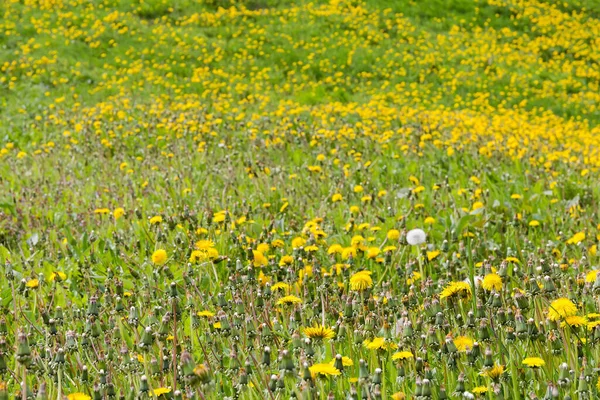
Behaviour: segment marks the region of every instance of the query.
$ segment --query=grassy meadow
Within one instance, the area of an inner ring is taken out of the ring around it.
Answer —
[[[0,8],[0,400],[209,399],[275,400],[484,399],[592,399],[600,396],[600,229],[598,172],[600,163],[600,1],[596,0],[298,0],[4,0]]]

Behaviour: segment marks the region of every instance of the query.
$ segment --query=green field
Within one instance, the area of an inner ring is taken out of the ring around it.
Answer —
[[[4,0],[0,12],[0,399],[316,399],[591,399],[600,396],[599,205],[600,125],[600,4],[598,0],[541,1],[527,0],[335,0],[327,1],[246,0]],[[426,240],[415,240],[415,229],[422,229]]]

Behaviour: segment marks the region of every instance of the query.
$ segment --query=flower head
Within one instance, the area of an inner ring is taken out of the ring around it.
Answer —
[[[489,291],[494,290],[498,291],[501,290],[502,286],[502,279],[498,274],[494,273],[491,273],[486,275],[483,279],[482,285],[485,290]]]
[[[466,336],[459,336],[455,338],[454,337],[453,342],[459,352],[465,352],[469,349],[472,349],[474,344],[474,340]]]
[[[530,368],[538,368],[545,365],[545,361],[541,358],[537,357],[526,357],[522,362],[522,364]]]
[[[454,281],[456,282],[451,282],[444,288],[440,294],[440,299],[451,298],[470,298],[471,294],[471,287],[469,283],[462,281],[458,282]]]
[[[125,213],[125,212],[123,208],[117,208],[113,211],[113,215],[115,219],[116,220],[117,220],[122,217]]]
[[[165,250],[163,249],[157,249],[152,255],[152,262],[157,265],[161,265],[165,263],[167,259],[167,254]]]
[[[407,359],[412,358],[414,357],[412,353],[409,351],[401,351],[394,353],[392,356],[392,360],[403,360]]]
[[[387,340],[383,337],[376,337],[372,340],[367,339],[362,343],[366,346],[365,347],[371,350],[384,350],[393,349],[391,350],[397,349],[398,346],[392,342],[391,342]]]
[[[257,250],[252,250],[253,256],[253,264],[255,267],[259,267],[266,266],[268,262],[267,259],[262,252]]]
[[[67,396],[67,399],[70,400],[91,400],[91,397],[85,394],[80,392],[75,392],[77,393],[72,393]]]
[[[363,291],[367,289],[372,287],[373,283],[371,276],[371,272],[366,270],[355,273],[351,276],[350,281],[350,286],[351,290],[356,291]]]
[[[171,392],[171,389],[169,388],[161,387],[156,389],[155,389],[151,392],[153,392],[153,395],[158,396],[165,394],[167,394]]]
[[[471,392],[475,394],[482,394],[487,392],[488,390],[489,389],[485,386],[479,386],[472,389]]]
[[[337,376],[341,374],[339,370],[329,363],[320,363],[309,366],[309,370],[314,380],[318,376],[328,377],[331,376]]]
[[[154,225],[159,224],[163,221],[162,216],[155,216],[150,219],[150,224]]]
[[[426,242],[426,233],[421,229],[413,229],[408,232],[406,238],[408,244],[413,245],[418,245]]]
[[[501,365],[497,364],[492,367],[484,369],[480,374],[481,376],[485,376],[491,378],[492,380],[496,380],[505,372],[505,368],[504,365]]]
[[[281,298],[275,303],[278,305],[288,305],[299,304],[303,303],[301,299],[293,295],[289,295]]]
[[[396,241],[398,240],[400,236],[400,232],[399,231],[395,229],[392,229],[387,232],[387,239],[391,241]]]
[[[587,318],[580,316],[575,315],[571,316],[565,317],[563,322],[561,323],[561,327],[569,326],[573,327],[577,327],[586,326],[588,322]]]
[[[570,300],[566,298],[559,298],[551,303],[548,310],[548,316],[550,320],[555,321],[560,320],[567,317],[575,315],[577,312],[577,308],[575,304]]]
[[[331,339],[335,336],[335,332],[331,329],[327,327],[323,326],[316,326],[314,327],[308,327],[303,330],[304,335],[312,339],[321,340],[327,340]]]

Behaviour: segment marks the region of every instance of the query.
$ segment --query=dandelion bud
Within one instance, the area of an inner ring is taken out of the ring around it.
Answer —
[[[194,360],[192,356],[189,352],[185,351],[181,354],[180,361],[182,366],[183,374],[184,376],[189,377],[190,377],[195,375],[195,365]]]
[[[584,397],[589,390],[589,387],[587,381],[583,372],[580,375],[579,380],[578,387],[577,391],[580,396]]]
[[[539,335],[539,331],[537,327],[533,318],[529,318],[527,322],[527,333],[530,338],[534,339],[538,337]]]
[[[447,400],[448,398],[448,396],[446,392],[445,386],[441,385],[443,386],[440,386],[440,389],[438,393],[438,400]]]
[[[271,375],[268,385],[268,387],[271,392],[274,392],[276,389],[277,379],[278,379],[277,375],[273,374],[274,375]]]
[[[343,363],[342,355],[340,354],[336,354],[334,363],[334,367],[340,371],[342,371],[344,370]]]
[[[140,393],[143,394],[148,392],[149,390],[149,386],[147,381],[147,377],[144,375],[143,374],[141,378],[140,389]]]
[[[46,400],[48,399],[46,389],[46,383],[44,382],[42,382],[39,388],[36,396],[36,400]]]
[[[305,381],[312,381],[312,376],[307,362],[303,363],[303,372],[302,379]]]
[[[59,348],[55,356],[54,362],[59,365],[61,365],[65,363],[64,349],[63,348]]]
[[[440,327],[444,325],[444,320],[443,313],[439,312],[436,315],[434,325],[438,327]]]
[[[265,345],[263,352],[262,360],[261,364],[265,366],[269,366],[271,361],[270,359],[270,355],[271,351],[270,347],[266,346]]]
[[[361,359],[359,361],[359,379],[366,380],[368,379],[369,375],[368,368],[366,363],[365,360]]]
[[[129,324],[134,325],[132,326],[137,326],[137,325],[139,321],[139,314],[136,307],[134,306],[132,306],[129,311],[129,315],[128,320]]]
[[[286,371],[290,372],[294,371],[295,367],[291,354],[286,350],[285,349],[282,353],[282,369],[286,370]]]
[[[487,368],[490,368],[494,366],[494,362],[492,356],[492,352],[490,348],[488,346],[485,351],[485,356],[483,365]]]
[[[285,384],[284,377],[285,376],[281,375],[277,378],[276,385],[276,390],[279,391],[283,391],[285,388]]]
[[[87,315],[90,316],[98,316],[99,314],[99,310],[98,299],[96,296],[92,296],[89,300],[88,304]]]
[[[516,335],[521,338],[526,336],[527,334],[527,325],[522,315],[518,314],[515,318],[515,327]]]
[[[450,246],[448,240],[444,240],[442,243],[441,247],[441,251],[445,253],[446,252],[448,252]]]
[[[424,361],[421,357],[417,357],[415,360],[415,369],[418,373],[419,372],[423,371],[424,367]]]
[[[372,383],[376,385],[377,385],[381,384],[382,380],[382,371],[380,368],[376,368],[372,379]]]
[[[150,327],[146,327],[142,335],[142,337],[140,342],[139,347],[143,348],[147,348],[151,346],[153,343],[154,339],[151,328]]]
[[[469,328],[474,328],[476,325],[475,314],[471,311],[469,311],[467,315],[467,319],[466,326]]]
[[[422,395],[422,380],[418,375],[415,382],[416,384],[414,394],[415,398],[420,398]]]
[[[30,364],[31,358],[31,351],[28,342],[27,337],[24,332],[21,331],[18,335],[18,342],[16,356],[16,360],[21,364],[26,366]]]
[[[170,297],[173,298],[177,298],[178,296],[177,286],[175,282],[171,282],[170,287]]]
[[[547,293],[551,293],[557,290],[555,286],[554,283],[550,277],[551,276],[546,275],[545,277],[544,275],[544,291]]]

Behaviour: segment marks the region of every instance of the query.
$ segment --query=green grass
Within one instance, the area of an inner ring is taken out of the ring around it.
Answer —
[[[598,263],[598,84],[594,2],[440,1],[366,1],[98,0],[92,1],[26,0],[5,3],[0,27],[0,187],[0,397],[77,399],[140,398],[238,399],[419,398],[419,391],[430,391],[432,399],[462,397],[465,390],[486,399],[543,397],[556,386],[560,398],[596,398],[600,356],[596,270]],[[335,376],[311,378],[309,367],[329,362],[337,353],[352,360]],[[336,333],[330,341],[306,340],[305,328],[322,324]],[[554,319],[555,300],[568,297],[576,310]],[[426,243],[410,246],[405,235],[416,227],[426,231]],[[526,357],[541,357],[545,366],[533,370],[522,363]],[[281,305],[285,295],[297,296],[298,305]],[[393,360],[396,351],[411,352],[408,360]],[[501,376],[489,376],[491,364],[503,367]],[[472,343],[466,351],[455,351],[455,342]],[[31,396],[18,392],[23,379]],[[372,348],[382,338],[384,348]]]

